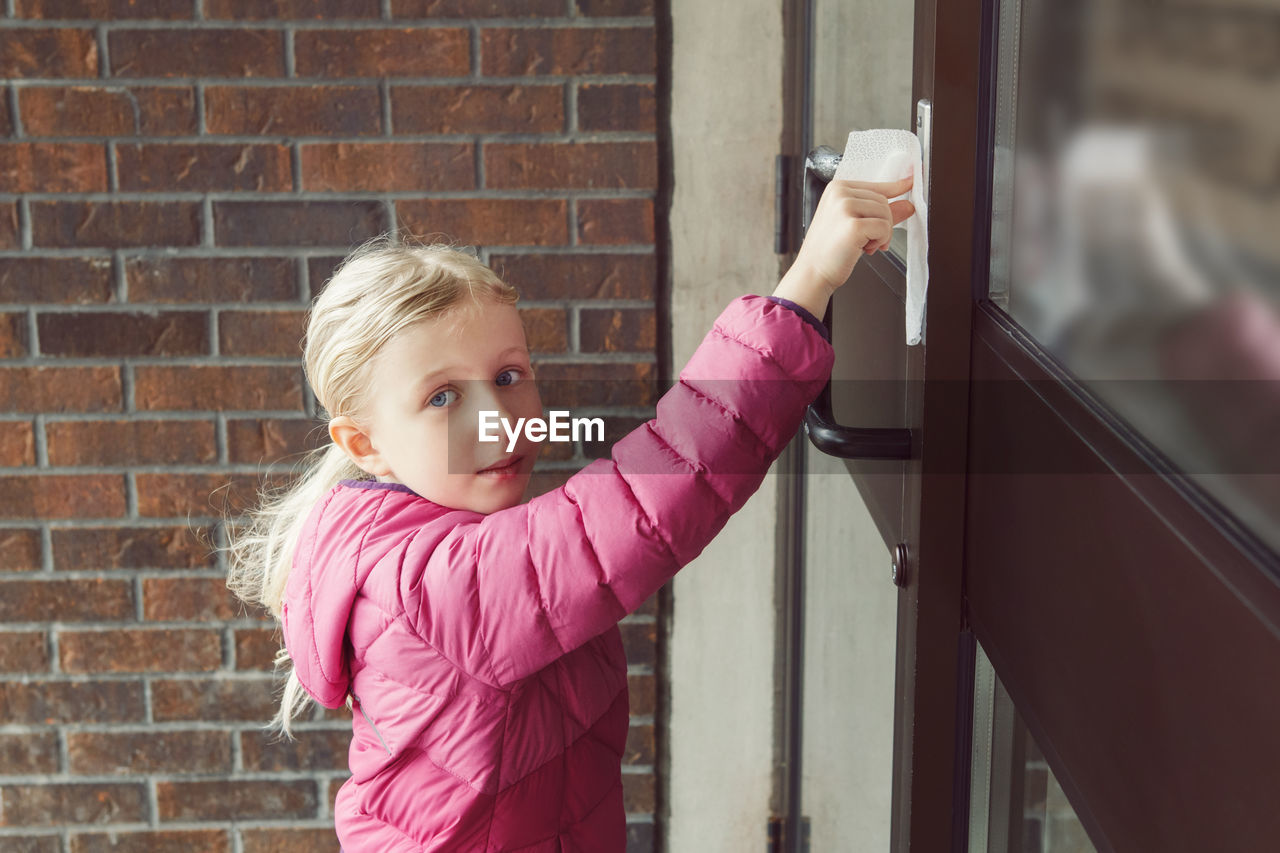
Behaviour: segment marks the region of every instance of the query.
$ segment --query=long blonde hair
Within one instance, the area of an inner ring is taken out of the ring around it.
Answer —
[[[475,303],[484,298],[508,305],[516,303],[517,293],[472,254],[445,246],[396,244],[384,237],[365,244],[348,256],[313,303],[309,313],[303,350],[306,374],[317,400],[329,417],[359,417],[365,402],[369,365],[384,344],[400,332],[421,321],[440,316],[469,298]],[[228,523],[228,587],[245,602],[263,607],[279,618],[294,551],[303,526],[313,506],[341,480],[366,476],[337,445],[330,443],[308,453],[300,465],[301,474],[287,487],[262,490],[258,506],[240,523]],[[291,723],[312,701],[301,685],[285,648],[276,652],[276,669],[289,671],[279,711],[269,725],[291,738]]]

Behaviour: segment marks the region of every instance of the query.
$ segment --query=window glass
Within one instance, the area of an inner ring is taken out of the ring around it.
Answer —
[[[990,296],[1096,395],[1151,443],[1176,470],[1233,513],[1274,550],[1280,552],[1280,270],[1280,115],[1273,105],[1280,76],[1280,3],[1270,0],[1225,4],[1199,0],[1123,0],[1071,3],[1042,0],[1001,0],[999,21]]]
[[[849,132],[882,128],[915,129],[912,95],[914,4],[879,0],[814,0],[813,113],[813,144],[825,145],[843,153]],[[906,243],[905,228],[895,229],[890,251],[905,259]]]

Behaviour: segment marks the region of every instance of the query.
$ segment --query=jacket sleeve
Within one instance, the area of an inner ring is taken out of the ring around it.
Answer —
[[[833,359],[830,344],[796,312],[760,296],[738,298],[722,313],[673,386],[657,403],[656,417],[615,443],[610,459],[594,461],[558,489],[516,507],[486,516],[469,515],[438,542],[407,550],[400,583],[407,616],[423,639],[477,678],[504,686],[535,672],[604,631],[639,606],[683,566],[699,554],[760,485],[768,469],[798,429],[805,408],[829,377]]]

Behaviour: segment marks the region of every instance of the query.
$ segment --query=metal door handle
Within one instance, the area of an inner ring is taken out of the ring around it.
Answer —
[[[911,431],[906,428],[859,428],[836,424],[832,409],[832,385],[829,379],[819,396],[807,409],[804,422],[805,433],[816,448],[829,455],[849,459],[907,459],[911,457]],[[834,176],[842,155],[827,146],[820,146],[808,154],[805,161],[802,195],[802,229],[807,230],[818,201],[825,186]],[[832,310],[829,304],[824,319],[827,329],[832,330]]]

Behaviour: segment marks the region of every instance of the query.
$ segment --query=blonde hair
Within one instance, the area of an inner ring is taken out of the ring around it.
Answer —
[[[516,303],[518,294],[475,256],[447,246],[396,244],[384,236],[360,247],[346,258],[310,308],[303,348],[306,375],[318,401],[329,417],[361,415],[370,364],[386,342],[415,323],[444,315],[469,299],[473,305],[488,300],[510,305]],[[262,606],[278,619],[296,544],[312,507],[342,480],[368,476],[332,442],[307,454],[299,466],[300,474],[289,487],[262,490],[258,507],[249,513],[245,524],[228,524],[228,587],[245,602]],[[280,709],[269,725],[291,738],[291,723],[312,701],[300,684],[285,648],[276,652],[276,670],[289,669]]]

